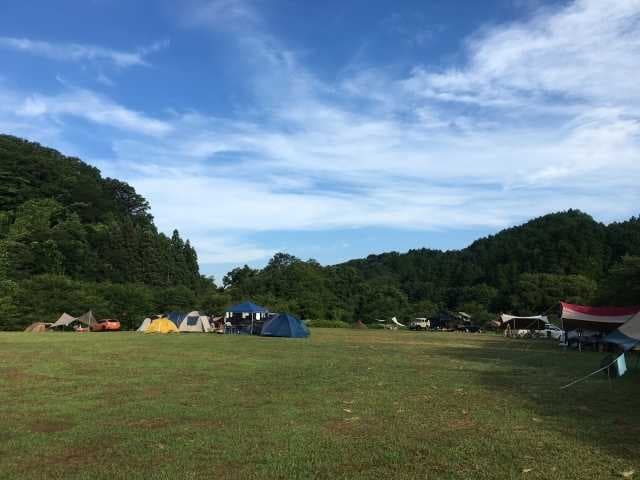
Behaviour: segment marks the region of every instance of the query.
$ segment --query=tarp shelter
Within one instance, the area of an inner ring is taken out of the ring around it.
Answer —
[[[503,328],[509,328],[513,330],[544,330],[546,326],[550,323],[547,317],[543,315],[531,316],[517,316],[506,314],[502,314],[500,317],[500,326]]]
[[[174,322],[165,317],[164,317],[153,320],[145,332],[146,333],[160,333],[164,334],[169,333],[180,333]]]
[[[35,322],[37,323],[33,323],[24,329],[25,332],[39,333],[47,331],[51,325],[51,323]]]
[[[264,307],[255,304],[249,301],[244,302],[228,308],[225,313],[238,314],[244,313],[249,314],[253,314],[268,313],[268,309]]]
[[[262,329],[261,334],[263,336],[301,338],[308,337],[310,334],[308,327],[298,319],[292,315],[284,313],[266,322]]]
[[[50,328],[65,327],[69,326],[69,325],[77,320],[77,318],[70,315],[65,312],[61,315],[57,321],[52,324]]]
[[[91,310],[80,316],[77,320],[78,322],[88,326],[93,326],[96,322],[96,320]]]
[[[640,311],[634,315],[634,316],[621,326],[607,335],[604,339],[604,342],[606,342],[619,345],[621,347],[626,351],[633,349],[636,345],[640,343]]]
[[[208,316],[203,316],[197,311],[193,311],[186,315],[179,327],[179,332],[211,332],[210,320]]]
[[[566,331],[578,329],[608,332],[615,330],[629,320],[640,311],[640,307],[595,307],[572,304],[561,302],[562,310],[562,328]]]
[[[361,320],[358,320],[354,323],[353,328],[358,329],[368,329],[367,325]]]

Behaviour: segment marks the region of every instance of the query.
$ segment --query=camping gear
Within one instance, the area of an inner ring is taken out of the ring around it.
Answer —
[[[169,333],[180,333],[174,322],[165,317],[161,317],[152,321],[147,329],[144,333],[160,333],[164,334]]]
[[[307,326],[293,315],[283,313],[274,318],[273,318],[266,322],[262,329],[261,334],[263,336],[301,338],[308,337],[310,332]]]
[[[619,345],[624,351],[628,351],[634,348],[640,341],[640,312],[639,312],[617,329],[610,333],[604,338],[604,342]]]
[[[59,317],[57,321],[52,324],[51,324],[50,328],[67,327],[72,323],[76,321],[78,319],[74,317],[73,317],[65,312]]]
[[[212,317],[214,318],[210,318],[210,324],[212,328],[212,331],[216,333],[224,333],[225,328],[225,324],[224,317]]]
[[[52,324],[50,323],[39,322],[35,322],[25,328],[24,332],[38,333],[45,332],[49,329]]]
[[[210,325],[210,321],[208,316],[201,316],[198,311],[193,311],[186,315],[180,324],[179,329],[180,332],[211,332],[212,330]]]
[[[367,325],[361,320],[358,320],[354,323],[353,328],[358,329],[368,329]]]
[[[561,387],[561,390],[581,382],[598,373],[605,372],[610,380],[613,378],[619,377],[625,374],[627,370],[625,356],[624,352],[622,354],[615,358],[610,355],[604,358],[600,365],[600,368],[592,372]]]
[[[591,330],[601,332],[609,332],[618,328],[640,311],[640,307],[594,307],[560,302],[562,307],[562,326],[563,330],[568,331],[576,329]]]

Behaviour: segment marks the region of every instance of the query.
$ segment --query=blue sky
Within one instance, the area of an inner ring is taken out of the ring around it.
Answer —
[[[4,0],[0,12],[0,130],[46,144],[98,166],[104,174],[126,180],[150,200],[157,225],[166,233],[177,227],[197,247],[203,272],[218,277],[237,264],[263,265],[276,250],[329,264],[384,251],[426,247],[447,249],[464,247],[475,238],[553,211],[579,207],[605,223],[638,214],[640,195],[640,0],[587,0],[551,2],[537,0],[451,1],[353,1],[297,2],[289,0],[165,0],[138,2],[111,0],[41,2]]]

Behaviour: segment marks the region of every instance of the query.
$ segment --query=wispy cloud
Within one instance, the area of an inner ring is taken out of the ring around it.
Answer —
[[[102,62],[107,62],[119,67],[150,66],[146,57],[153,53],[169,46],[168,40],[158,42],[129,51],[124,51],[98,46],[73,43],[54,43],[26,38],[6,37],[0,37],[0,48],[9,49],[58,61],[77,62],[81,61]]]
[[[131,110],[114,102],[106,97],[85,89],[72,89],[64,93],[52,96],[40,95],[30,95],[19,105],[15,112],[20,117],[54,117],[71,116],[81,118],[91,122],[141,134],[156,136],[166,134],[172,130],[172,126],[167,122],[152,118],[142,113]]]

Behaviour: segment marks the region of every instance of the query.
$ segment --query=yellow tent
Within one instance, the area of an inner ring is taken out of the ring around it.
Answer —
[[[164,317],[160,318],[152,321],[145,332],[146,333],[164,333],[162,334],[171,333],[179,333],[179,332],[175,324],[170,320]]]

